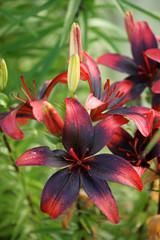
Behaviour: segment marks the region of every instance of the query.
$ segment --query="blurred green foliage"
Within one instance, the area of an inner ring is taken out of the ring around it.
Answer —
[[[42,85],[45,80],[53,79],[58,74],[64,71],[68,68],[68,56],[69,36],[70,26],[74,21],[79,23],[81,29],[83,50],[88,51],[95,59],[101,54],[107,52],[115,52],[130,56],[130,50],[124,26],[124,11],[133,11],[135,20],[147,20],[152,28],[154,33],[158,34],[157,27],[160,23],[160,18],[158,14],[160,8],[158,0],[149,1],[145,1],[145,7],[143,1],[112,0],[40,0],[38,1],[0,0],[0,20],[1,24],[0,31],[0,58],[4,58],[7,64],[9,77],[7,86],[0,95],[0,112],[2,112],[18,101],[11,97],[11,92],[15,94],[19,93],[20,75],[23,74],[26,80],[27,84],[31,85],[33,79],[36,79],[37,88]],[[157,210],[156,203],[152,201],[149,207],[147,206],[150,196],[146,188],[141,193],[129,187],[116,184],[110,184],[119,208],[121,219],[120,223],[116,226],[107,221],[97,208],[94,206],[87,210],[81,210],[77,209],[67,231],[63,229],[61,223],[61,219],[53,220],[48,216],[40,212],[39,208],[41,192],[46,181],[53,174],[54,170],[46,167],[22,167],[17,169],[14,164],[15,160],[26,150],[37,146],[46,145],[54,150],[58,144],[55,138],[47,133],[43,124],[31,120],[28,125],[20,127],[25,133],[26,137],[20,141],[16,141],[1,133],[0,140],[0,240],[71,240],[86,239],[115,240],[130,240],[147,239],[147,235],[145,222],[148,216],[155,214]],[[63,106],[64,102],[64,98],[69,96],[67,86],[60,84],[55,87],[49,100],[57,109],[64,116]],[[100,66],[103,82],[108,78],[112,80],[121,80],[125,74],[116,73]],[[89,88],[87,83],[81,81],[78,89],[76,93],[80,101],[84,104],[89,92]]]

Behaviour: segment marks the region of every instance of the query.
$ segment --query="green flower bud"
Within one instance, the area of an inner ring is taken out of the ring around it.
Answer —
[[[0,59],[0,91],[4,89],[6,87],[8,78],[8,73],[6,64],[4,59]]]
[[[73,55],[70,57],[68,69],[68,74],[67,78],[68,82],[68,86],[71,96],[72,97],[73,97],[78,85],[80,77],[80,63],[79,56],[77,55]]]

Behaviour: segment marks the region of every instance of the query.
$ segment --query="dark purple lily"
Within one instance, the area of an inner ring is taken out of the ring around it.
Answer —
[[[147,146],[154,136],[157,131],[160,127],[160,118],[156,118],[155,115],[155,111],[151,110],[147,117],[149,123],[150,129],[150,133],[148,137],[144,137],[137,129],[133,138],[128,132],[121,128],[118,129],[114,134],[111,140],[110,141],[107,145],[111,152],[121,157],[122,157],[132,164],[134,168],[141,177],[150,166],[149,161],[156,157],[160,157],[160,139],[151,150],[152,151],[147,151]]]
[[[94,155],[98,152],[110,141],[114,133],[119,127],[128,121],[121,116],[112,116],[100,122],[93,127],[91,119],[86,110],[77,100],[70,98],[66,99],[66,112],[62,138],[62,142],[65,150],[56,150],[52,151],[47,147],[40,147],[29,150],[17,159],[16,164],[18,166],[37,165],[53,167],[65,167],[52,175],[44,187],[41,198],[41,205],[40,207],[43,212],[49,214],[54,219],[60,216],[72,203],[77,198],[81,184],[87,194],[95,204],[108,218],[113,223],[119,223],[119,215],[115,200],[106,181],[114,182],[129,185],[140,191],[142,190],[143,186],[141,179],[131,165],[121,157],[109,154],[104,154]]]
[[[87,99],[86,103],[86,107],[87,109],[91,109],[91,113],[90,114],[92,121],[97,121],[105,118],[112,115],[119,115],[127,117],[133,120],[139,130],[144,136],[148,136],[149,132],[147,120],[146,119],[142,114],[132,110],[132,107],[120,107],[123,103],[124,97],[124,93],[120,91],[119,92],[119,88],[118,84],[116,84],[110,85],[110,81],[108,79],[104,86],[104,90],[102,94],[101,93],[101,78],[99,70],[97,65],[93,58],[88,54],[84,51],[83,54],[86,64],[86,73],[88,70],[90,89],[91,93]]]
[[[129,40],[130,40],[133,59],[119,54],[113,54],[109,53],[102,55],[97,59],[97,63],[104,65],[118,71],[123,72],[129,74],[129,77],[122,81],[119,81],[119,90],[124,89],[125,84],[125,89],[124,93],[126,97],[123,102],[131,101],[135,99],[142,93],[144,89],[148,86],[150,90],[152,98],[152,107],[157,110],[160,110],[160,95],[157,95],[152,87],[154,83],[158,80],[158,70],[160,66],[157,62],[147,57],[146,50],[149,49],[157,49],[158,47],[157,41],[155,36],[149,27],[148,23],[144,21],[140,21],[134,22],[132,12],[128,12],[126,15],[125,22]]]
[[[43,122],[43,116],[42,109],[43,101],[48,99],[49,96],[53,88],[58,82],[67,83],[67,72],[64,72],[55,77],[53,80],[47,81],[40,87],[38,94],[38,96],[36,96],[35,85],[36,87],[35,81],[33,81],[33,84],[34,88],[33,93],[31,88],[26,86],[23,76],[21,76],[22,82],[24,86],[24,88],[20,87],[24,94],[26,95],[27,99],[22,98],[18,93],[17,96],[11,95],[15,98],[21,101],[23,103],[21,104],[20,104],[9,112],[0,113],[0,126],[5,133],[12,138],[18,140],[22,139],[25,135],[24,134],[20,129],[17,124],[17,119],[32,119],[36,120],[40,122]]]

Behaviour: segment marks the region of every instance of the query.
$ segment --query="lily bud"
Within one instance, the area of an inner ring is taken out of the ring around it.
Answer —
[[[68,72],[67,78],[68,82],[68,86],[71,96],[73,96],[77,88],[79,82],[80,76],[80,63],[79,56],[77,55],[72,55],[69,61]]]
[[[52,104],[51,104],[46,101],[45,102],[44,100],[42,109],[44,121],[46,127],[49,131],[49,132],[55,136],[60,137],[61,135],[62,130],[64,126],[64,123],[61,117]]]
[[[128,36],[129,41],[131,41],[132,34],[134,25],[135,25],[133,16],[132,12],[126,12],[125,15],[125,23],[126,29]]]
[[[81,34],[79,26],[77,23],[73,23],[71,27],[70,35],[69,48],[69,59],[70,59],[72,55],[78,55],[81,62],[82,60],[82,51],[81,38]]]
[[[4,59],[0,59],[0,91],[4,89],[6,87],[8,78],[8,73],[6,64]]]

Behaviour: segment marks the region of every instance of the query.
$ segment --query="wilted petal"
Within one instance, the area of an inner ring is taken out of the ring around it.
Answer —
[[[111,68],[118,71],[130,74],[131,75],[136,75],[137,73],[137,66],[135,62],[131,58],[118,54],[113,54],[107,53],[109,54],[100,55],[102,56],[98,57],[97,62],[99,64],[101,64]]]
[[[19,157],[16,161],[16,166],[25,166],[36,165],[52,167],[58,168],[56,167],[62,167],[66,166],[70,164],[70,162],[65,160],[68,156],[68,155],[69,154],[62,150],[56,150],[52,152],[49,148],[50,147],[43,146],[45,147],[39,147],[31,149],[27,151]]]
[[[58,218],[73,202],[77,197],[79,191],[80,185],[79,175],[78,172],[74,171],[70,172],[71,171],[68,168],[60,170],[53,175],[51,177],[47,182],[42,192],[41,201],[41,205],[40,207],[43,212],[48,214],[54,219]]]
[[[158,80],[158,81],[154,83],[152,87],[152,91],[155,93],[159,93],[160,95],[160,80]]]
[[[66,112],[62,136],[62,140],[64,147],[68,152],[71,147],[78,156],[80,158],[82,157],[86,150],[86,148],[90,148],[91,145],[93,140],[93,135],[94,131],[93,129],[92,122],[88,113],[84,107],[75,99],[71,98],[67,98],[65,99],[66,105]]]
[[[129,107],[123,107],[119,108],[116,108],[111,110],[107,112],[107,114],[122,115],[127,117],[133,120],[135,123],[137,127],[142,134],[142,135],[147,136],[148,136],[149,132],[149,128],[147,120],[144,116],[140,114],[133,111],[132,110],[132,106],[131,108]]]
[[[145,51],[145,53],[147,56],[148,57],[155,61],[159,62],[160,64],[160,49],[156,48],[152,48],[154,49],[149,49]]]
[[[92,155],[100,151],[111,139],[113,135],[118,129],[121,125],[128,123],[128,120],[127,120],[121,116],[111,116],[101,121],[94,127],[94,140],[89,152],[89,155]]]
[[[143,55],[144,54],[142,53],[148,49],[153,48],[158,48],[157,42],[156,39],[147,22],[139,21],[140,22],[136,22],[136,23],[134,26],[132,33],[131,42],[132,52],[135,60],[137,64],[145,67],[146,66],[145,63]]]
[[[128,185],[133,187],[140,191],[143,189],[143,184],[139,176],[133,168],[130,163],[127,162],[127,161],[120,157],[112,154],[99,154],[101,155],[94,156],[94,157],[90,162],[90,168],[89,172],[90,174],[107,181],[119,183]]]
[[[119,216],[117,206],[114,198],[108,185],[105,181],[102,180],[92,176],[92,177],[86,172],[84,173],[82,173],[81,178],[82,186],[86,192],[87,194],[98,208],[102,211],[102,213],[106,215],[109,220],[110,221],[115,224],[119,222]]]
[[[90,55],[85,52],[83,52],[83,56],[88,67],[89,72],[90,84],[92,88],[95,98],[96,97],[100,99],[101,95],[101,79],[100,72],[97,65],[95,61]]]
[[[17,114],[18,111],[21,106],[19,107],[14,110],[10,112],[0,113],[0,126],[5,133],[10,137],[16,140],[19,140],[24,138],[25,136],[24,134],[20,129],[17,124],[16,118]]]

